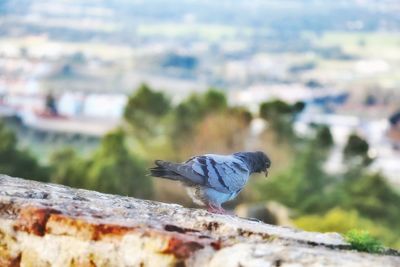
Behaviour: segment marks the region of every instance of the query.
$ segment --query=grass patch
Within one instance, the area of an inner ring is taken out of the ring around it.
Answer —
[[[358,251],[364,252],[375,253],[381,253],[385,251],[385,249],[381,242],[370,235],[368,231],[356,230],[349,230],[345,235],[346,241],[349,242],[352,248]]]

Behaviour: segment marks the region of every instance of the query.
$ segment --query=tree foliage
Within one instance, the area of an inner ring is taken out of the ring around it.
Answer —
[[[146,172],[145,163],[136,156],[133,156],[126,147],[125,143],[125,133],[121,130],[117,130],[106,135],[103,139],[98,149],[91,158],[87,176],[88,176],[88,186],[97,190],[109,193],[128,195],[143,198],[149,198],[152,193],[151,179],[146,176]]]
[[[146,177],[146,165],[144,161],[130,153],[125,143],[125,133],[119,129],[104,136],[98,149],[88,158],[81,158],[72,149],[64,149],[53,154],[50,160],[51,168],[51,181],[75,187],[84,188],[109,193],[126,195],[149,199],[152,195],[152,181],[150,177]]]
[[[267,121],[274,131],[277,133],[278,141],[282,142],[285,141],[295,141],[295,134],[293,130],[293,123],[296,115],[304,109],[305,105],[303,102],[298,102],[292,105],[289,104],[280,100],[274,100],[269,102],[265,102],[260,105],[259,112],[260,117]]]
[[[332,180],[323,170],[322,165],[325,155],[325,151],[319,150],[316,142],[309,142],[305,148],[296,154],[295,158],[291,164],[287,169],[276,174],[265,182],[263,182],[258,187],[261,197],[276,200],[303,213],[318,212],[326,210],[330,205],[330,200],[327,196],[331,189]]]
[[[77,155],[76,151],[70,148],[66,148],[55,152],[51,155],[50,160],[51,171],[50,182],[57,183],[79,188],[88,188],[87,181],[87,174],[88,162]]]
[[[205,113],[221,111],[225,110],[227,107],[227,100],[225,94],[213,88],[211,88],[204,94],[203,99],[203,108]]]
[[[332,147],[334,143],[332,134],[331,133],[330,129],[328,126],[324,125],[325,126],[321,126],[317,127],[316,131],[316,135],[315,137],[316,141],[320,146],[322,148],[328,148]]]
[[[369,146],[368,142],[356,134],[354,133],[350,135],[343,151],[343,153],[346,159],[355,161],[359,161],[361,164],[368,165],[372,160],[368,155]]]
[[[298,102],[292,105],[280,100],[274,100],[269,102],[265,102],[260,105],[260,117],[261,117],[267,120],[273,120],[277,117],[279,117],[287,115],[293,116],[300,112],[304,109],[305,105],[303,102]]]
[[[347,174],[338,186],[335,194],[338,198],[337,203],[344,208],[357,210],[364,216],[390,226],[395,227],[400,219],[399,207],[400,199],[400,194],[393,189],[388,183],[383,176],[378,173],[372,174],[366,174],[362,172]]]
[[[124,112],[124,117],[127,122],[133,126],[134,126],[135,130],[139,132],[152,133],[156,130],[162,117],[163,117],[170,111],[171,107],[170,101],[163,92],[157,92],[153,90],[145,84],[142,84],[136,91],[132,96],[130,96]]]
[[[204,115],[205,111],[204,112],[203,100],[200,96],[196,94],[192,94],[184,101],[177,105],[174,111],[174,115],[172,132],[172,136],[184,137],[192,133],[195,126],[198,122]]]
[[[182,154],[183,159],[193,155],[213,152],[214,153],[218,153],[227,154],[244,149],[247,140],[248,132],[248,124],[244,118],[227,113],[216,113],[207,115],[204,119],[199,122],[194,131],[190,136],[190,140],[184,143],[179,149]]]
[[[212,88],[203,94],[192,94],[186,99],[179,104],[177,106],[174,111],[174,116],[171,129],[171,133],[172,139],[176,146],[179,146],[179,143],[186,142],[188,137],[194,134],[196,127],[207,115],[212,114],[225,112],[227,109],[227,100],[225,94],[215,89]]]
[[[48,172],[47,168],[41,166],[35,157],[34,157],[26,150],[19,149],[17,146],[17,140],[15,135],[12,131],[8,130],[3,122],[0,122],[0,173],[18,177],[27,178],[42,181],[48,181]]]

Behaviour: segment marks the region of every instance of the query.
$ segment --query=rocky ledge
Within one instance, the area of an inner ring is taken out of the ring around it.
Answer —
[[[339,234],[333,233],[326,234],[301,231],[289,228],[274,226],[251,220],[228,215],[215,215],[199,209],[188,209],[181,206],[100,193],[57,185],[40,183],[6,176],[0,176],[0,266],[186,266],[280,266],[285,267],[292,266],[400,266],[400,257],[360,253],[352,250]]]

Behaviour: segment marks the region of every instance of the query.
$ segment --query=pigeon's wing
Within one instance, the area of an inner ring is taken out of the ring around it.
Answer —
[[[186,164],[191,165],[191,169],[196,173],[204,178],[204,185],[223,193],[232,193],[240,191],[246,183],[250,174],[248,168],[244,162],[233,156],[225,156],[210,154],[207,155],[195,157],[189,160]]]
[[[206,182],[206,177],[203,176],[194,171],[192,167],[193,163],[191,159],[186,162],[182,163],[176,163],[160,160],[156,160],[155,163],[157,167],[150,169],[151,173],[153,176],[165,178],[173,180],[179,180],[187,184],[192,185],[198,184],[199,185],[204,185]]]

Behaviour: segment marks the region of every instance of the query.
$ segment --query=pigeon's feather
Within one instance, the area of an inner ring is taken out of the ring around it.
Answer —
[[[186,183],[190,185],[197,184],[201,185],[205,184],[205,178],[194,171],[191,166],[193,164],[189,162],[185,163],[174,163],[166,161],[158,160],[154,162],[158,167],[150,169],[152,177],[153,176],[175,180],[179,180]],[[165,173],[165,175],[162,174]]]
[[[191,164],[191,169],[199,175],[205,178],[206,183],[204,185],[223,193],[232,193],[241,190],[247,182],[250,172],[246,164],[241,160],[233,156],[225,156],[209,154],[192,158],[187,164]]]

